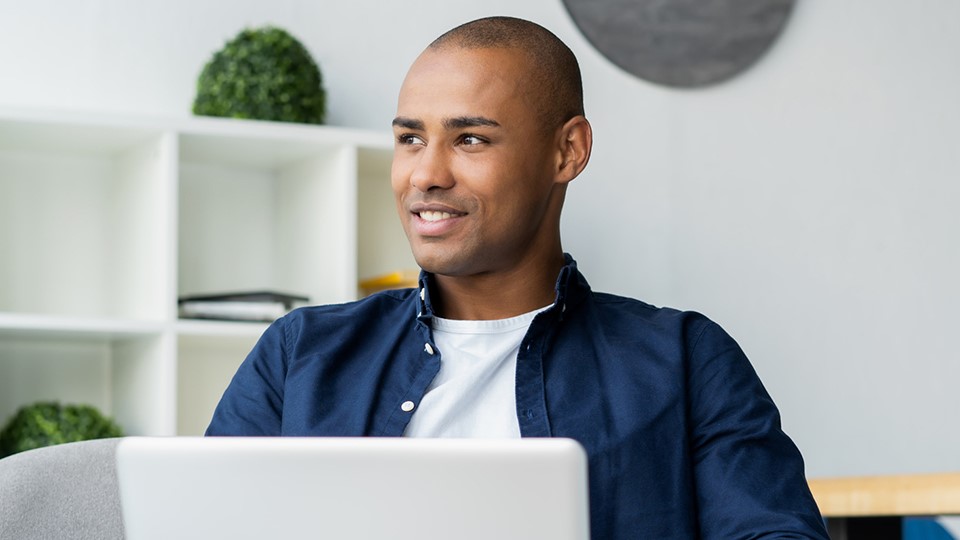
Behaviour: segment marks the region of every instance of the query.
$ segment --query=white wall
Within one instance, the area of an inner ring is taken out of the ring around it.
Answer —
[[[331,124],[386,129],[394,111],[396,91],[411,60],[435,36],[460,22],[495,13],[527,17],[552,29],[578,53],[585,76],[588,112],[597,140],[592,164],[570,191],[565,221],[565,248],[574,253],[595,288],[636,296],[654,303],[703,311],[726,327],[747,351],[783,412],[785,427],[803,449],[811,476],[952,470],[960,468],[960,433],[954,417],[960,408],[960,355],[955,351],[960,295],[960,212],[960,34],[955,31],[960,2],[928,0],[921,5],[891,0],[800,0],[785,34],[755,68],[725,84],[704,90],[676,92],[637,80],[605,61],[578,33],[558,0],[498,0],[462,5],[439,0],[330,2],[233,0],[91,0],[19,2],[0,0],[0,106],[180,116],[189,114],[196,76],[209,56],[244,25],[279,24],[301,39],[319,62],[328,83]]]

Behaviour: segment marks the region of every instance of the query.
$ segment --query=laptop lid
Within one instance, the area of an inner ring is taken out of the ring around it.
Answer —
[[[579,444],[569,439],[490,440],[486,439],[331,438],[151,438],[129,437],[120,442],[117,451],[117,466],[124,523],[128,540],[211,539],[270,539],[510,540],[589,540],[586,454]]]

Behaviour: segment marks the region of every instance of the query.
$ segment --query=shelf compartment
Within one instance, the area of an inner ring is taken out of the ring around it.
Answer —
[[[180,138],[180,155],[178,292],[179,296],[254,290],[271,290],[309,296],[311,303],[341,302],[353,298],[355,270],[341,254],[353,245],[352,226],[348,220],[355,215],[350,196],[355,167],[353,147],[320,144],[301,141],[285,142],[272,139],[243,139],[222,135],[186,134]]]
[[[0,121],[0,261],[0,312],[158,320],[169,316],[172,267],[167,264],[171,247],[172,178],[168,175],[175,151],[173,138],[167,133],[134,128],[91,126],[67,126],[60,128],[40,123]]]
[[[177,434],[184,436],[197,436],[203,434],[223,393],[240,365],[257,341],[259,334],[252,333],[227,335],[222,333],[212,334],[191,333],[178,335],[177,362]]]
[[[358,277],[361,281],[367,279],[399,271],[416,273],[418,267],[411,253],[407,239],[399,220],[394,196],[391,184],[391,172],[392,150],[368,148],[362,148],[358,151],[357,220]]]
[[[167,359],[170,339],[162,334],[121,333],[114,330],[104,332],[60,331],[51,332],[12,330],[8,328],[0,332],[0,417],[4,422],[22,406],[40,401],[58,401],[65,404],[89,404],[115,419],[128,435],[168,435],[173,433],[173,405],[168,396],[173,390],[173,374]]]

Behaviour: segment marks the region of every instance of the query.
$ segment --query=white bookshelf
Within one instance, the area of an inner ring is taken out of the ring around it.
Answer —
[[[92,404],[118,419],[128,434],[200,435],[231,376],[267,325],[262,324],[177,320],[176,299],[182,295],[268,289],[307,295],[314,304],[348,301],[357,297],[357,280],[415,266],[396,216],[389,180],[392,141],[388,132],[210,118],[154,119],[0,110],[0,424],[24,404],[42,400]]]

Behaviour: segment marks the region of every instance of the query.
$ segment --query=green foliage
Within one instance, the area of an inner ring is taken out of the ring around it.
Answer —
[[[243,30],[214,55],[201,72],[197,85],[197,93],[193,108],[194,114],[202,115],[319,124],[323,123],[326,105],[326,97],[319,68],[303,45],[284,30],[268,26],[263,28]]]
[[[121,428],[111,420],[105,417],[96,408],[85,405],[63,405],[53,402],[43,402],[22,407],[10,420],[0,433],[0,458],[16,453],[36,448],[77,441],[124,436]]]

